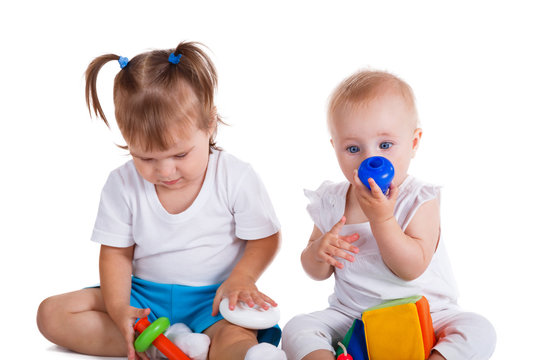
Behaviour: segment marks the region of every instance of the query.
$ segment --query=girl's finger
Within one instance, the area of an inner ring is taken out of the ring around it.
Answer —
[[[263,293],[260,293],[266,303],[267,303],[274,307],[278,306],[278,304],[271,298]]]
[[[252,295],[252,296],[254,303],[264,310],[268,310],[270,308],[268,304],[261,295],[260,293]]]
[[[231,295],[230,293],[228,297],[229,301],[229,308],[230,310],[234,310],[239,300],[239,294],[237,293],[232,293]],[[244,301],[249,306],[248,302],[243,300],[241,301]]]
[[[131,316],[135,319],[147,317],[150,313],[151,311],[149,308],[143,309],[132,307],[132,309]]]
[[[137,355],[138,355],[140,359],[145,360],[150,360],[150,358],[145,354],[147,353],[137,353]]]
[[[217,316],[219,312],[219,305],[223,297],[221,292],[219,288],[214,298],[212,306],[212,316]]]

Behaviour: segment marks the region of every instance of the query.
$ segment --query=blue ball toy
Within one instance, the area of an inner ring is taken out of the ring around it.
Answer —
[[[391,162],[387,159],[381,156],[376,156],[365,159],[360,165],[358,171],[358,175],[360,180],[367,188],[371,190],[368,180],[369,178],[373,178],[384,194],[386,194],[389,188],[394,176],[394,168]]]

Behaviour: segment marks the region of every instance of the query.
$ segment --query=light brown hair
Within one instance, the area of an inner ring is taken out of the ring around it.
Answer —
[[[181,42],[175,49],[150,51],[135,56],[119,71],[114,80],[113,95],[116,121],[123,136],[128,144],[140,146],[146,150],[167,150],[172,142],[172,131],[181,131],[193,125],[202,131],[209,131],[215,127],[217,130],[217,122],[222,122],[214,104],[214,93],[217,87],[217,75],[214,65],[208,56],[202,51],[199,43],[189,42]],[[119,60],[120,56],[113,54],[98,56],[91,62],[86,71],[86,101],[89,111],[104,121],[108,127],[110,125],[99,102],[96,88],[97,76],[103,65],[112,60]],[[209,143],[210,150],[217,149],[214,130]],[[169,61],[169,57],[172,52],[175,56],[182,55],[177,65]]]
[[[327,118],[329,122],[341,113],[350,111],[359,106],[365,104],[388,91],[395,92],[402,96],[405,101],[411,108],[417,121],[417,114],[414,94],[412,88],[404,81],[398,77],[390,73],[384,71],[370,70],[362,70],[345,79],[338,85],[331,95],[329,102]]]

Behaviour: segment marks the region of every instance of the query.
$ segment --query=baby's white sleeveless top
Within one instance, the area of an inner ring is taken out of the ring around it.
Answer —
[[[358,317],[365,309],[379,304],[383,301],[417,295],[423,295],[429,300],[431,311],[441,310],[457,304],[457,289],[449,260],[441,237],[438,246],[429,266],[421,276],[411,281],[406,281],[396,276],[384,263],[376,241],[371,231],[369,222],[355,224],[347,224],[342,228],[341,235],[359,233],[359,239],[353,244],[360,249],[353,262],[341,259],[344,265],[343,269],[334,269],[335,283],[334,292],[329,298],[330,305],[351,316]],[[327,233],[342,217],[345,209],[346,195],[350,185],[348,182],[334,183],[326,181],[315,191],[304,190],[310,202],[307,209],[315,224],[323,233]],[[409,175],[400,186],[394,212],[398,224],[405,230],[418,209],[424,203],[433,199],[440,201],[440,187],[427,184]]]

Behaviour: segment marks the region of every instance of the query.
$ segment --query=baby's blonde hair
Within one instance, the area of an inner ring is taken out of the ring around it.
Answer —
[[[363,105],[378,97],[390,91],[401,95],[413,112],[416,122],[415,126],[418,126],[418,120],[414,94],[412,88],[404,81],[398,77],[388,72],[373,70],[362,70],[355,73],[342,81],[336,88],[331,95],[328,108],[327,118],[328,124],[342,113],[346,113],[353,110],[359,106]]]

